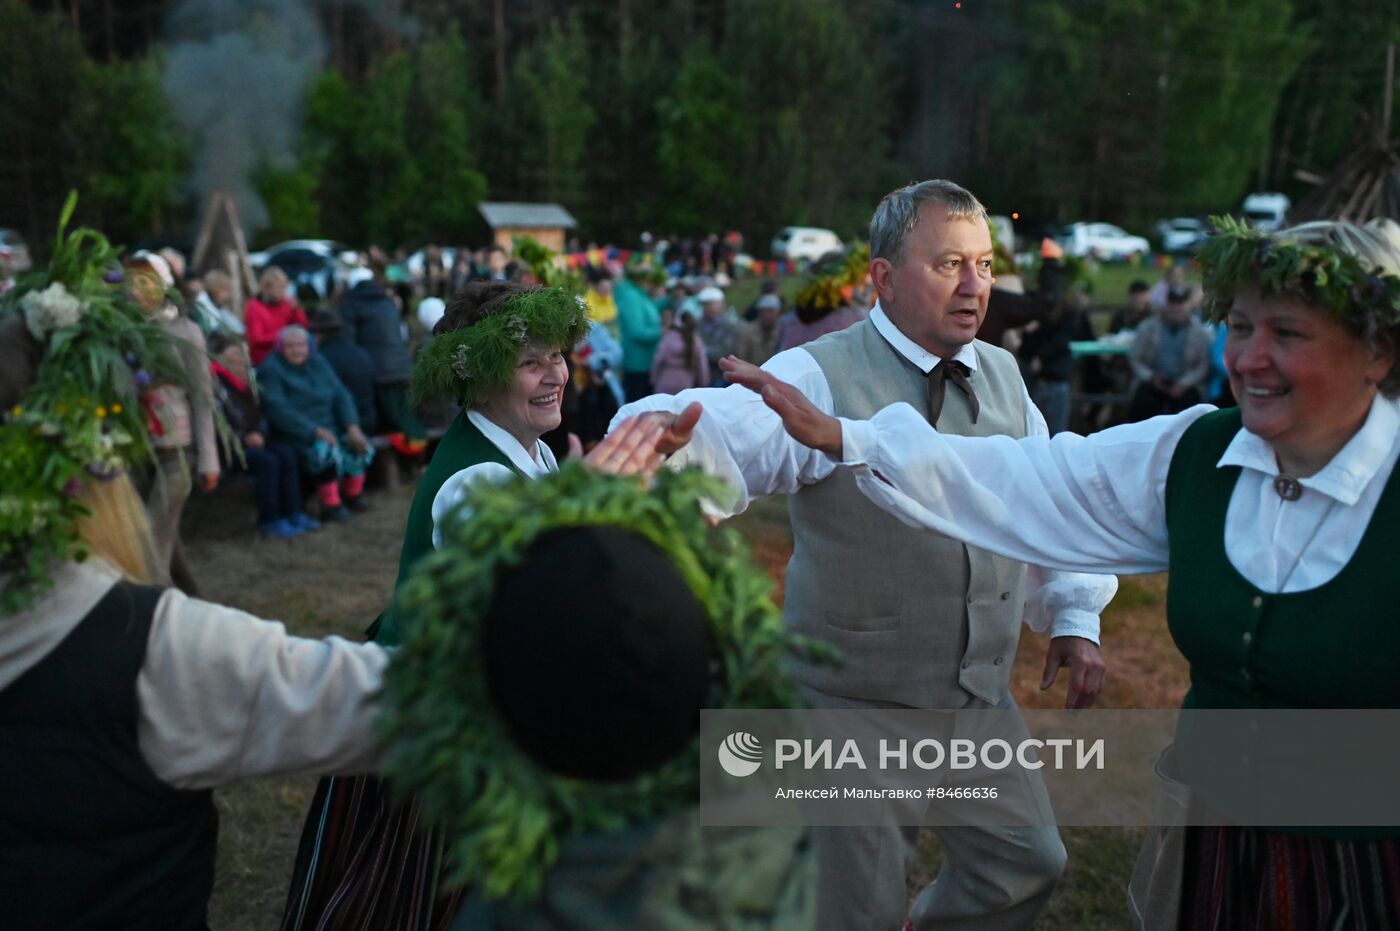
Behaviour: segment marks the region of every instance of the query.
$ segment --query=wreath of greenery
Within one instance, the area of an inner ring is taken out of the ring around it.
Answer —
[[[413,618],[386,676],[382,732],[391,751],[384,770],[396,793],[415,794],[427,818],[447,831],[454,865],[453,881],[477,883],[487,896],[525,901],[536,895],[564,839],[576,834],[619,830],[693,806],[698,799],[699,751],[695,746],[654,772],[620,783],[596,783],[561,777],[542,769],[513,743],[489,696],[481,649],[482,624],[499,574],[521,562],[533,541],[554,528],[584,525],[611,525],[643,535],[668,555],[706,610],[722,662],[708,705],[714,708],[788,708],[797,705],[797,692],[780,665],[789,654],[834,663],[836,654],[826,646],[786,633],[770,597],[772,582],[754,563],[735,530],[712,528],[700,510],[699,501],[720,491],[720,484],[696,471],[662,472],[648,491],[635,479],[600,475],[572,462],[547,479],[475,484],[463,506],[471,510],[471,520],[447,520],[444,548],[424,559],[399,594],[400,611]]]
[[[89,554],[79,535],[78,520],[87,513],[77,497],[83,482],[107,478],[150,457],[148,387],[156,384],[185,384],[188,380],[172,341],[123,291],[119,252],[96,230],[80,228],[64,236],[78,199],[73,192],[62,208],[51,265],[23,276],[0,303],[0,317],[17,313],[44,349],[35,381],[20,403],[3,413],[0,437],[0,616],[23,610],[52,583],[51,568],[59,562],[84,559]]]
[[[820,318],[840,307],[849,299],[852,288],[864,282],[868,277],[871,258],[871,249],[869,243],[860,243],[852,248],[845,256],[822,263],[812,268],[813,279],[800,290],[795,299],[795,305],[806,323]]]
[[[568,351],[586,335],[589,324],[586,311],[575,296],[561,288],[542,288],[524,292],[505,303],[499,310],[473,324],[434,337],[421,352],[413,371],[412,394],[419,403],[453,401],[470,408],[487,396],[510,387],[522,348],[532,343]]]
[[[1265,234],[1232,217],[1211,217],[1216,230],[1198,254],[1208,298],[1207,311],[1214,320],[1223,319],[1240,288],[1255,285],[1267,295],[1289,295],[1330,310],[1334,315],[1366,332],[1400,325],[1400,278],[1371,267],[1352,254]]]

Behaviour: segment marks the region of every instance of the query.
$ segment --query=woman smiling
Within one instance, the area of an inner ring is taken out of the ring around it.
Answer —
[[[1191,667],[1186,709],[1400,708],[1400,625],[1386,584],[1400,540],[1400,378],[1394,362],[1400,335],[1400,228],[1386,220],[1368,223],[1318,222],[1266,235],[1225,220],[1200,255],[1212,314],[1227,321],[1226,369],[1240,408],[1215,411],[1208,405],[1083,437],[1060,433],[1054,440],[944,437],[906,404],[887,408],[868,421],[840,421],[822,414],[793,388],[746,364],[725,360],[728,378],[760,391],[797,440],[843,459],[868,497],[902,517],[1006,556],[1065,570],[1132,573],[1170,571],[1166,617],[1174,640]],[[1157,858],[1157,870],[1177,869],[1166,885],[1182,892],[1165,902],[1134,898],[1135,916],[1149,928],[1250,929],[1393,926],[1400,912],[1400,827],[1270,828],[1221,826],[1188,828],[1183,839],[1188,860]],[[1182,729],[1176,743],[1183,776],[1196,792],[1214,764]]]
[[[533,480],[559,470],[554,455],[540,437],[561,424],[561,395],[568,376],[563,354],[583,337],[589,323],[582,305],[566,291],[505,282],[473,282],[451,300],[415,366],[413,389],[418,401],[456,400],[464,409],[445,434],[415,492],[402,547],[396,592],[412,574],[413,567],[443,541],[441,523],[475,482],[505,480],[516,474]],[[442,834],[422,826],[417,799],[394,805],[377,777],[323,779],[311,804],[282,925],[284,929],[340,927],[443,928],[453,919],[461,893],[444,887],[449,869]],[[628,475],[653,473],[661,458],[654,448],[663,428],[637,417],[624,422],[582,460],[597,471]],[[399,645],[403,628],[414,622],[390,605],[370,629],[371,639],[386,646]]]

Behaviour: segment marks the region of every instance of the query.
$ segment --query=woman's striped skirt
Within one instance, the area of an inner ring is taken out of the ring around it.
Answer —
[[[422,824],[416,799],[403,806],[394,806],[382,781],[372,776],[322,778],[315,793],[299,847],[281,927],[284,931],[360,931],[370,929],[401,929],[405,931],[442,931],[451,924],[461,898],[461,890],[443,890],[447,871],[443,838]]]
[[[1187,831],[1181,907],[1178,926],[1181,931],[1373,931],[1400,929],[1400,840],[1342,841],[1299,836],[1256,828],[1230,827],[1191,827]]]

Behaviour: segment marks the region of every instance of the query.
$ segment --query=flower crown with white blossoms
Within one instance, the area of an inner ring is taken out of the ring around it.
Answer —
[[[146,396],[152,384],[183,384],[189,380],[170,338],[124,293],[119,251],[94,229],[79,229],[64,235],[77,201],[71,193],[62,211],[50,266],[24,275],[0,303],[0,319],[17,314],[42,349],[36,378],[19,403],[0,413],[0,605],[0,617],[24,609],[52,582],[51,569],[64,560],[85,558],[87,553],[77,523],[87,512],[79,497],[84,482],[108,479],[151,456],[152,449],[148,429],[152,416]]]
[[[419,402],[453,401],[469,409],[491,394],[507,389],[512,382],[522,348],[534,344],[567,352],[586,335],[589,325],[586,309],[574,295],[559,287],[539,287],[521,291],[493,312],[467,326],[436,335],[421,352],[415,364],[412,383],[413,398]]]

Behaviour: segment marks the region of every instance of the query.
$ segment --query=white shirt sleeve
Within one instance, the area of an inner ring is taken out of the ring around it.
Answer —
[[[432,542],[435,549],[441,548],[443,539],[441,527],[442,519],[463,501],[472,485],[479,481],[506,482],[516,475],[510,468],[495,462],[482,462],[453,473],[440,487],[434,499],[431,509],[431,516],[433,523]],[[467,516],[465,512],[461,516]]]
[[[1068,572],[1048,568],[1033,562],[1027,565],[1026,587],[1028,594],[1023,611],[1023,622],[1035,632],[1049,631],[1052,637],[1075,636],[1090,640],[1097,644],[1100,640],[1100,615],[1117,592],[1118,582],[1115,576]],[[1023,401],[1026,413],[1026,436],[1049,438],[1048,425],[1042,413],[1030,398],[1027,387],[1022,380]]]
[[[791,493],[828,477],[837,465],[827,456],[793,441],[784,429],[780,418],[768,408],[759,395],[745,387],[735,385],[720,389],[690,389],[675,395],[653,395],[622,407],[609,429],[628,416],[658,410],[678,413],[695,400],[702,403],[704,412],[689,443],[668,460],[668,467],[676,469],[698,464],[706,473],[724,481],[734,491],[730,502],[710,502],[708,510],[721,519],[744,511],[750,502],[775,494]],[[809,353],[799,347],[774,356],[762,367],[802,391],[814,404],[829,413],[834,409],[830,388],[818,364]]]
[[[869,421],[843,420],[843,462],[855,470],[858,485],[868,497],[912,526],[925,526],[1010,558],[1059,570],[1127,573],[1160,572],[1167,568],[1168,551],[1164,501],[1167,471],[1183,431],[1213,407],[1201,404],[1182,413],[1109,429],[1086,437],[1063,433],[1052,439],[1040,436],[1017,440],[1006,437],[969,438],[937,434],[908,404],[887,407]]]
[[[262,620],[235,609],[191,599],[176,590],[168,590],[158,603],[137,685],[139,707],[138,740],[142,754],[160,780],[180,789],[208,788],[246,777],[366,772],[375,769],[380,756],[375,734],[379,691],[389,656],[383,648],[372,643],[356,644],[337,637],[317,640],[289,636],[282,624]]]

